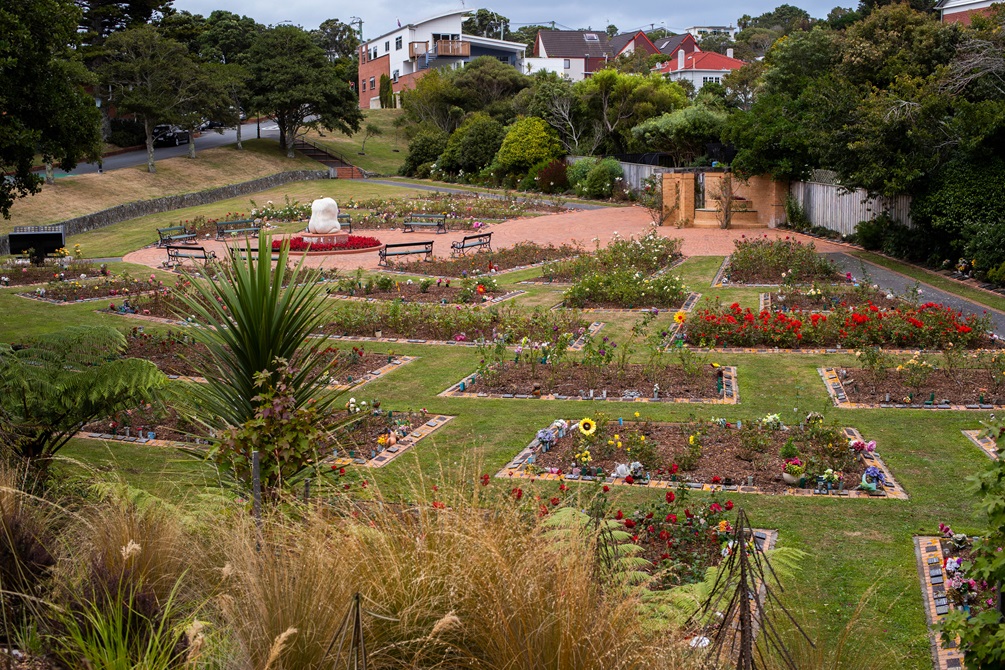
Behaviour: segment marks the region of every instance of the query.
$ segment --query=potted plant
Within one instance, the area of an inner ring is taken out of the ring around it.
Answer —
[[[786,459],[782,471],[782,479],[788,484],[794,486],[799,485],[806,470],[805,464],[798,458],[791,458]]]

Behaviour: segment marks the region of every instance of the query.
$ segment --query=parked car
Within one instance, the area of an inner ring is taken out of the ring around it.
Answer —
[[[226,127],[224,123],[221,121],[206,120],[200,125],[199,130],[202,131],[217,129],[222,129]]]
[[[155,146],[177,146],[182,143],[188,143],[191,139],[188,131],[171,125],[164,124],[155,126],[153,131],[154,143]]]

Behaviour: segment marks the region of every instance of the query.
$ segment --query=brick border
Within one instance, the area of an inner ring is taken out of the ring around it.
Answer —
[[[447,389],[439,393],[436,397],[467,398],[560,400],[608,402],[664,403],[734,405],[739,403],[739,392],[736,366],[723,366],[723,396],[718,398],[703,398],[699,399],[683,398],[614,397],[605,395],[581,396],[564,396],[551,394],[538,396],[527,394],[502,394],[466,391],[466,386],[475,382],[478,376],[477,372],[464,378]]]
[[[937,404],[932,401],[925,401],[920,404],[914,403],[910,404],[904,403],[858,403],[849,401],[842,382],[834,368],[822,367],[817,370],[826,387],[834,406],[843,408],[856,409],[911,409],[965,411],[972,410],[990,410],[1005,409],[1003,406],[988,404],[959,405],[951,404]]]
[[[483,276],[497,276],[529,269],[540,267],[548,263],[571,260],[579,256],[574,256],[545,261],[539,261],[531,264],[512,267],[502,270],[498,270],[493,273],[483,273],[476,275],[469,275],[468,279],[476,279]],[[381,269],[380,273],[393,274],[410,277],[447,278],[447,275],[434,275],[415,273],[410,273],[398,270],[386,269]],[[450,279],[462,280],[462,277],[449,277]],[[534,283],[529,281],[520,281],[521,284]]]
[[[929,629],[930,645],[933,667],[937,670],[950,670],[963,668],[963,655],[957,646],[958,640],[950,645],[945,645],[935,627],[952,608],[945,595],[945,579],[943,568],[945,559],[941,547],[941,538],[934,536],[915,536],[913,540],[916,560],[916,564],[927,624]]]
[[[330,457],[322,460],[321,463],[335,467],[344,467],[354,465],[371,468],[379,468],[385,466],[415,446],[423,439],[428,437],[456,416],[435,414],[426,417],[426,421],[420,426],[416,427],[409,435],[399,439],[394,446],[372,450],[373,456],[368,459],[357,458],[353,459],[345,457],[338,458]]]
[[[908,494],[896,481],[883,460],[875,453],[871,455],[862,454],[867,466],[877,466],[886,476],[886,483],[883,489],[872,492],[852,489],[840,491],[817,491],[813,489],[788,487],[782,494],[767,492],[756,486],[713,484],[703,482],[661,481],[652,480],[643,484],[626,484],[623,479],[609,476],[605,477],[603,481],[608,485],[627,486],[636,488],[663,489],[671,488],[710,492],[731,492],[775,496],[803,496],[814,497],[819,496],[845,498],[883,498],[901,500],[909,499]],[[581,481],[588,482],[597,481],[596,477],[551,473],[530,474],[525,468],[528,463],[528,458],[536,454],[540,447],[540,442],[535,438],[496,473],[495,477],[507,479],[539,479],[547,481]],[[845,435],[850,439],[863,439],[858,430],[850,427],[844,427]],[[569,421],[570,431],[575,424]],[[556,427],[554,421],[549,427]]]
[[[477,347],[479,342],[473,341],[434,340],[399,338],[383,338],[360,336],[329,335],[328,338],[335,341],[392,343],[397,344],[418,344],[440,346],[471,347]],[[586,335],[595,335],[604,326],[606,322],[595,321],[590,324],[584,334],[569,347],[569,351],[578,351],[585,347]],[[507,348],[512,349],[519,345],[514,343]]]
[[[996,442],[989,437],[981,435],[985,431],[977,430],[962,430],[961,432],[974,444],[984,452],[987,456],[993,460],[998,460],[999,454]]]

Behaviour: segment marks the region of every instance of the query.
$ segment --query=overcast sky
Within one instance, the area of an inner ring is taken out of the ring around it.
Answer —
[[[611,22],[623,31],[664,24],[675,33],[693,25],[728,25],[744,14],[755,16],[773,9],[787,0],[757,0],[745,2],[737,0],[718,0],[708,4],[697,2],[688,4],[612,2],[560,0],[542,5],[538,0],[509,0],[492,4],[480,4],[467,0],[466,8],[486,8],[508,17],[514,30],[522,24],[556,22],[560,27],[604,29]],[[316,28],[324,19],[335,18],[345,21],[355,15],[363,20],[364,39],[368,39],[392,30],[399,19],[403,25],[462,7],[461,1],[417,0],[406,3],[399,0],[368,0],[362,3],[343,0],[324,2],[312,0],[175,0],[173,6],[177,9],[207,15],[216,8],[250,16],[262,24],[275,24],[287,21],[309,28]],[[853,2],[834,0],[788,0],[792,4],[807,10],[812,17],[823,18],[835,5],[856,6]]]

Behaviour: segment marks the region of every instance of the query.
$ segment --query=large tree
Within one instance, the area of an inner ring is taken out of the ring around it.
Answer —
[[[77,41],[77,24],[80,13],[69,0],[24,0],[0,5],[0,123],[0,171],[8,175],[0,181],[0,214],[8,219],[14,199],[38,192],[42,181],[30,171],[38,154],[45,163],[55,163],[69,171],[83,158],[97,158],[100,152],[100,117],[93,98],[87,95],[81,85],[90,79],[73,48]]]
[[[318,127],[350,134],[358,130],[363,117],[358,108],[358,100],[348,85],[348,71],[345,64],[332,63],[323,49],[315,43],[308,32],[297,26],[281,25],[268,28],[258,35],[248,54],[247,66],[251,76],[251,99],[254,109],[267,114],[276,121],[280,131],[280,145],[293,158],[293,143],[298,133],[306,127]]]
[[[76,0],[76,4],[82,11],[79,20],[79,31],[81,39],[83,55],[88,66],[92,68],[102,61],[104,53],[104,42],[114,33],[146,24],[157,19],[170,11],[171,0]]]
[[[101,69],[102,78],[112,91],[112,102],[119,111],[135,114],[144,125],[147,153],[147,168],[150,173],[157,172],[154,160],[153,129],[159,123],[178,121],[185,109],[200,93],[200,80],[197,67],[182,44],[164,37],[152,26],[145,25],[112,35],[106,42],[106,60]]]

